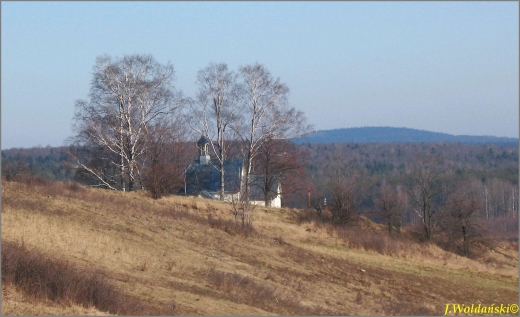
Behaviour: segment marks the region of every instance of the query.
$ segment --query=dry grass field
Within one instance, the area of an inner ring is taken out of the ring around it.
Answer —
[[[432,244],[419,243],[406,238],[390,239],[382,227],[365,219],[351,229],[340,229],[310,220],[305,211],[256,207],[253,213],[253,229],[240,231],[234,224],[229,204],[196,198],[172,197],[153,200],[143,192],[124,193],[97,189],[87,189],[75,184],[54,183],[35,181],[31,183],[2,182],[2,315],[354,315],[443,315],[448,303],[491,305],[518,303],[518,244],[499,243],[491,250],[475,259],[464,258],[444,251]]]

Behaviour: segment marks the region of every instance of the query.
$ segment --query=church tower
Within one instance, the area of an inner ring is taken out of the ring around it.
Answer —
[[[197,143],[198,152],[199,156],[199,163],[202,165],[206,165],[210,162],[209,147],[211,141],[206,137],[203,134]]]

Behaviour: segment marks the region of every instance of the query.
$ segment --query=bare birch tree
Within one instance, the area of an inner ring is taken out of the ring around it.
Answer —
[[[140,183],[140,162],[147,149],[145,139],[150,127],[161,117],[179,107],[181,103],[176,103],[173,83],[174,71],[172,64],[161,65],[150,55],[130,55],[114,59],[107,55],[97,58],[94,68],[94,74],[88,100],[77,100],[74,121],[77,134],[74,140],[77,145],[103,148],[105,152],[114,154],[104,156],[117,171],[119,184],[109,183],[95,170],[89,167],[78,159],[78,165],[91,173],[105,186],[112,189],[133,190],[136,185]],[[118,160],[112,160],[115,155]]]
[[[247,209],[250,201],[251,183],[251,176],[253,169],[253,162],[263,143],[272,140],[288,139],[300,136],[311,130],[303,113],[288,105],[289,88],[278,79],[274,79],[269,72],[262,64],[257,64],[241,67],[239,74],[241,81],[241,102],[243,117],[239,125],[234,125],[234,130],[244,145],[243,152],[244,160],[244,186],[241,196]]]
[[[216,64],[213,63],[198,72],[197,81],[199,89],[196,100],[192,105],[192,127],[198,132],[212,141],[216,136],[216,143],[212,142],[210,144],[211,149],[219,163],[220,181],[220,200],[224,200],[225,182],[225,173],[224,164],[228,156],[229,141],[233,138],[232,133],[231,125],[238,120],[240,114],[238,107],[238,93],[237,76],[233,71],[229,71],[225,63]]]

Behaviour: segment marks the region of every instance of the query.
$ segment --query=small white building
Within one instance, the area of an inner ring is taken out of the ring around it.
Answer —
[[[203,136],[197,141],[198,154],[199,158],[192,163],[187,169],[185,173],[185,194],[211,199],[220,199],[220,188],[221,184],[219,168],[220,164],[217,159],[211,159],[209,148],[211,140]],[[244,169],[244,160],[240,158],[226,160],[224,165],[225,177],[225,188],[224,201],[237,201],[240,197],[240,193],[243,189],[245,180]],[[266,192],[265,188],[264,175],[251,175],[250,198],[250,203],[259,206],[266,206],[265,200]],[[269,198],[267,205],[273,207],[281,207],[281,183],[279,177],[274,177],[271,186],[266,194]]]

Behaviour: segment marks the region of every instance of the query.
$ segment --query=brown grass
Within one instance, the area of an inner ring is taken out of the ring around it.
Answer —
[[[508,242],[498,245],[495,252],[490,252],[477,259],[463,258],[430,244],[415,242],[405,234],[401,237],[390,237],[377,225],[365,220],[350,228],[335,227],[315,220],[312,213],[293,209],[254,208],[252,229],[245,231],[235,226],[229,204],[186,197],[165,197],[154,201],[144,192],[125,193],[85,188],[74,184],[4,182],[2,189],[2,240],[5,245],[24,245],[30,257],[40,258],[42,266],[65,267],[71,271],[65,275],[78,279],[77,285],[89,285],[86,281],[97,278],[117,293],[110,302],[117,302],[117,294],[134,299],[136,307],[145,307],[156,314],[211,315],[386,315],[444,314],[445,303],[477,303],[516,302],[518,297],[518,250]],[[19,284],[6,282],[8,294],[25,294],[27,300],[35,303],[44,300],[54,305],[52,310],[36,304],[43,314],[69,314],[72,305],[94,310],[84,314],[95,314],[111,310],[98,308],[84,300],[67,300],[73,295],[37,298]],[[6,313],[16,315],[24,311],[21,305],[14,305],[4,296],[1,302],[11,309]],[[46,280],[50,286],[56,277],[49,268]],[[67,293],[67,287],[55,294]]]

